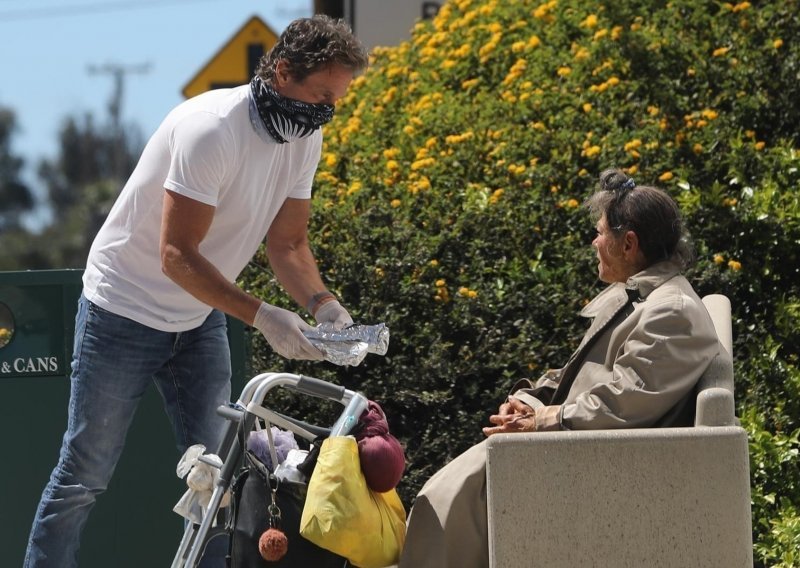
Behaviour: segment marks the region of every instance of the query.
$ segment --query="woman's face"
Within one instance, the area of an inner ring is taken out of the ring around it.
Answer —
[[[592,246],[596,249],[598,260],[598,275],[600,280],[609,284],[616,282],[626,282],[629,276],[636,272],[627,261],[624,254],[624,235],[617,236],[608,226],[604,215],[598,222],[596,228],[597,235],[592,242]]]

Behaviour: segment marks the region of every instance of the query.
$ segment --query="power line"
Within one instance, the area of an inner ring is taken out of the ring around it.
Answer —
[[[112,122],[112,170],[117,179],[122,179],[125,167],[124,162],[125,158],[124,137],[122,133],[122,124],[121,119],[122,103],[125,87],[125,76],[131,74],[144,74],[149,73],[151,65],[147,63],[132,65],[125,65],[113,63],[107,63],[101,66],[90,65],[87,71],[91,74],[110,74],[114,80],[114,89],[108,107]]]
[[[82,15],[134,10],[161,7],[173,4],[196,4],[202,2],[211,2],[220,0],[139,0],[110,3],[106,2],[97,2],[85,4],[63,5],[53,6],[31,9],[0,11],[0,23],[12,21],[39,19],[48,19]]]

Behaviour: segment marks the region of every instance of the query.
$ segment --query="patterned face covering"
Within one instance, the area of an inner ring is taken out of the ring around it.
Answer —
[[[290,142],[308,136],[333,118],[334,106],[326,104],[312,104],[288,98],[281,95],[256,75],[251,82],[251,89],[259,116],[270,135],[276,142],[283,143]]]

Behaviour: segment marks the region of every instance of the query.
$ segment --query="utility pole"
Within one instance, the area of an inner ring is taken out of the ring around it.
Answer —
[[[100,74],[110,74],[114,82],[114,88],[108,106],[111,122],[113,146],[112,159],[112,172],[117,179],[121,179],[123,174],[125,150],[124,145],[125,138],[122,132],[122,105],[126,74],[144,74],[150,71],[150,63],[146,63],[131,65],[125,65],[113,63],[107,63],[99,66],[91,64],[88,69],[89,74],[95,75]]]

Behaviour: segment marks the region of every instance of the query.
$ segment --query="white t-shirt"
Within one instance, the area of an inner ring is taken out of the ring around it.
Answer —
[[[312,182],[320,156],[322,140],[321,129],[302,139],[282,145],[260,137],[251,123],[249,84],[236,88],[211,91],[184,102],[171,111],[148,142],[137,165],[93,242],[83,278],[85,295],[91,301],[109,311],[162,331],[184,331],[198,327],[212,310],[162,273],[159,248],[163,196],[165,189],[215,207],[213,220],[199,251],[232,283],[253,256],[286,198],[310,199]]]

